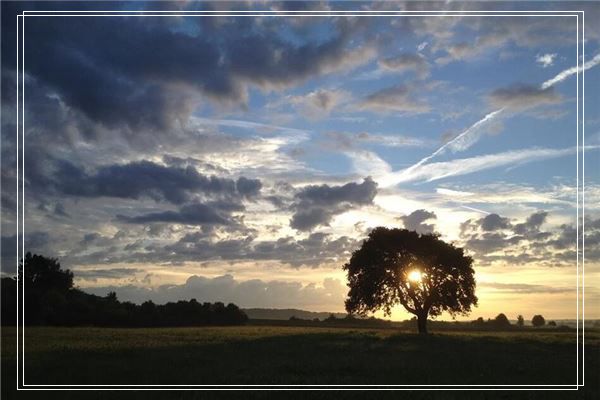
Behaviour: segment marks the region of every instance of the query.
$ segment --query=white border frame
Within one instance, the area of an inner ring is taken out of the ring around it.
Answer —
[[[585,64],[585,10],[555,10],[530,11],[526,10],[492,11],[471,10],[461,11],[367,11],[363,10],[307,11],[255,11],[251,10],[235,11],[154,11],[150,10],[130,11],[31,11],[23,10],[17,17],[17,176],[21,178],[22,187],[19,193],[19,179],[17,179],[17,265],[25,253],[24,242],[24,155],[25,63],[25,17],[50,17],[54,16],[69,17],[81,16],[90,17],[115,16],[119,17],[152,16],[177,16],[192,17],[224,16],[233,17],[256,16],[268,17],[321,16],[325,17],[340,16],[394,16],[429,17],[476,16],[480,17],[513,16],[576,17],[577,25],[576,71],[577,81],[576,125],[577,167],[576,172],[577,186],[576,193],[577,203],[576,214],[577,238],[576,242],[577,268],[577,325],[576,330],[577,340],[576,355],[577,365],[576,384],[572,385],[25,385],[24,380],[25,375],[24,362],[24,287],[21,281],[17,285],[17,390],[212,390],[435,390],[517,390],[521,391],[538,390],[576,390],[584,386],[585,350],[585,270],[585,238],[582,234],[582,278],[579,274],[579,150],[579,73],[582,72],[582,122],[585,118],[584,102],[585,68],[580,69],[579,48],[579,17],[582,16],[582,65]],[[580,385],[579,362],[579,325],[580,279],[582,279],[582,354],[581,361],[583,378]],[[585,180],[585,141],[584,124],[582,123],[582,179]],[[582,182],[582,228],[585,233],[585,186]],[[22,83],[21,109],[19,113],[19,87]],[[23,321],[19,320],[19,301],[21,302]],[[21,116],[21,139],[19,135],[19,115]],[[19,157],[19,140],[22,144],[22,155]],[[19,347],[19,321],[21,325],[21,339]],[[23,214],[19,221],[19,202]],[[19,222],[23,239],[19,241]],[[19,46],[22,46],[21,58],[19,58]],[[19,176],[19,161],[22,165]],[[21,359],[21,371],[18,367]]]

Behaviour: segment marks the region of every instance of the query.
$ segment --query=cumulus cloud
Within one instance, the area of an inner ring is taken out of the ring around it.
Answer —
[[[551,267],[572,266],[576,261],[577,229],[573,224],[563,224],[556,226],[548,226],[546,230],[541,229],[546,223],[549,213],[545,211],[536,211],[520,222],[496,214],[492,214],[480,219],[471,219],[462,223],[460,235],[465,247],[474,254],[477,262],[481,265],[487,265],[498,262],[507,265],[520,265],[530,263]],[[585,222],[586,226],[585,234],[586,260],[590,262],[597,262],[600,258],[600,220],[587,217]],[[584,234],[580,229],[580,241]]]
[[[403,222],[405,228],[409,230],[424,234],[427,233],[432,233],[434,230],[434,224],[426,224],[423,222],[430,220],[438,218],[435,213],[423,209],[419,209],[412,212],[411,214],[399,217],[397,218]]]
[[[296,202],[294,205],[295,212],[290,222],[290,226],[295,229],[302,231],[308,231],[320,225],[327,225],[335,215],[342,213],[356,206],[371,205],[377,192],[377,183],[370,178],[367,178],[360,184],[352,182],[341,186],[317,185],[310,185],[301,189],[296,195]]]
[[[209,277],[193,275],[188,278],[185,283],[177,285],[165,285],[154,288],[130,285],[87,288],[86,291],[103,296],[110,291],[116,292],[119,299],[125,301],[131,301],[138,304],[148,300],[161,304],[170,301],[195,299],[200,302],[211,302],[220,301],[226,303],[232,302],[239,306],[246,308],[260,307],[265,308],[298,308],[339,310],[347,291],[347,287],[337,279],[327,278],[318,283],[303,283],[295,281],[267,281],[256,279],[242,281],[235,279],[231,274],[214,277]]]
[[[53,94],[72,110],[80,112],[94,122],[110,128],[126,128],[135,135],[144,130],[169,131],[187,119],[206,99],[214,104],[246,105],[250,87],[266,90],[290,88],[313,76],[348,71],[371,60],[377,51],[361,38],[355,38],[341,17],[324,40],[299,44],[283,34],[285,21],[265,21],[258,18],[237,19],[233,18],[196,18],[164,17],[159,19],[133,18],[125,23],[119,18],[85,18],[65,24],[54,18],[42,19],[28,29],[28,36],[36,46],[25,44],[29,60],[26,66],[28,76],[50,89]],[[14,48],[9,48],[3,61],[4,66],[14,68]],[[10,33],[15,31],[14,21],[8,21]]]
[[[497,214],[490,214],[478,221],[478,222],[481,227],[484,231],[493,231],[510,228],[511,224],[509,219],[501,217]]]

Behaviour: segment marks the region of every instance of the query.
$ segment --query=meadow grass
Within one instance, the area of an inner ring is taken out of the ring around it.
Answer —
[[[497,384],[575,384],[576,348],[574,332],[452,332],[434,333],[425,338],[411,332],[401,332],[391,329],[364,329],[297,327],[242,326],[237,327],[163,328],[135,329],[29,327],[25,328],[25,380],[27,384],[191,384],[238,385],[257,384],[277,385],[446,384],[454,385]],[[2,331],[2,364],[3,398],[13,398],[11,388],[16,379],[16,329],[4,327]],[[598,397],[598,384],[600,333],[587,333],[586,340],[587,395]],[[567,398],[577,392],[545,393],[560,398]],[[175,398],[184,398],[193,394],[178,392]],[[419,396],[428,396],[436,394],[421,392]],[[518,394],[522,396],[534,395],[530,392]],[[485,395],[499,396],[488,391]]]

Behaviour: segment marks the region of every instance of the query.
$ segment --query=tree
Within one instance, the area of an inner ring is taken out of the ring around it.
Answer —
[[[25,309],[25,324],[61,324],[65,313],[67,304],[66,297],[73,285],[73,273],[69,270],[62,270],[60,264],[57,259],[44,257],[44,256],[32,254],[29,251],[21,262],[18,269],[19,279],[23,282],[25,291],[24,295]]]
[[[426,324],[428,316],[436,317],[446,310],[453,316],[458,314],[467,315],[471,310],[471,306],[477,305],[474,274],[471,257],[464,255],[464,250],[439,239],[439,234],[420,234],[404,229],[391,229],[379,227],[372,230],[360,249],[354,251],[349,262],[342,267],[346,270],[350,289],[345,304],[348,313],[363,315],[383,308],[385,315],[390,315],[393,306],[399,304],[417,317],[419,334],[427,334]]]
[[[548,322],[548,326],[556,327],[557,325],[555,321],[552,320]]]
[[[543,316],[541,315],[535,315],[532,319],[532,325],[535,327],[537,327],[545,325],[545,320]]]
[[[510,322],[505,314],[501,313],[495,317],[494,322],[494,326],[498,328],[503,328],[511,326]]]
[[[517,326],[522,327],[524,326],[524,317],[522,315],[518,315],[517,320]]]

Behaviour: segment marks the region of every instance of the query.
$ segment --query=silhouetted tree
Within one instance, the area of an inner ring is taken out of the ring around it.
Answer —
[[[16,278],[4,277],[6,278],[1,278],[1,289],[0,287],[1,295],[1,325],[16,325],[17,321],[17,282]]]
[[[522,327],[524,326],[524,317],[522,315],[518,315],[517,320],[517,326]]]
[[[556,327],[557,325],[555,321],[552,320],[548,322],[548,326]]]
[[[532,319],[532,325],[535,327],[537,327],[545,325],[545,320],[543,316],[541,315],[535,315]]]
[[[245,323],[249,317],[233,303],[226,306],[222,303],[199,303],[194,299],[158,305],[148,301],[139,306],[130,302],[119,302],[116,292],[110,292],[104,297],[88,294],[73,287],[73,274],[68,270],[62,270],[58,260],[28,253],[19,266],[18,274],[24,285],[25,317],[25,325],[44,324],[76,326],[81,325],[114,326],[195,326],[216,324],[221,325],[236,325]],[[17,317],[16,291],[17,287],[17,280],[13,278],[2,278],[2,325],[15,324]]]
[[[29,251],[20,264],[18,274],[24,285],[25,293],[25,324],[60,324],[67,304],[66,295],[73,285],[73,273],[69,270],[62,270],[60,264],[57,259],[49,258],[39,255],[32,255]]]
[[[388,315],[396,304],[402,304],[406,310],[417,316],[419,333],[427,334],[427,316],[435,317],[446,311],[453,315],[470,313],[472,306],[476,304],[474,271],[472,267],[472,258],[464,255],[463,249],[458,248],[439,239],[439,234],[421,234],[403,229],[391,229],[379,227],[372,230],[360,249],[354,251],[349,262],[343,266],[347,273],[350,289],[345,304],[347,312],[361,315],[381,309]]]
[[[505,314],[501,313],[495,317],[494,321],[494,326],[498,328],[504,328],[509,327],[511,326],[510,322]]]

